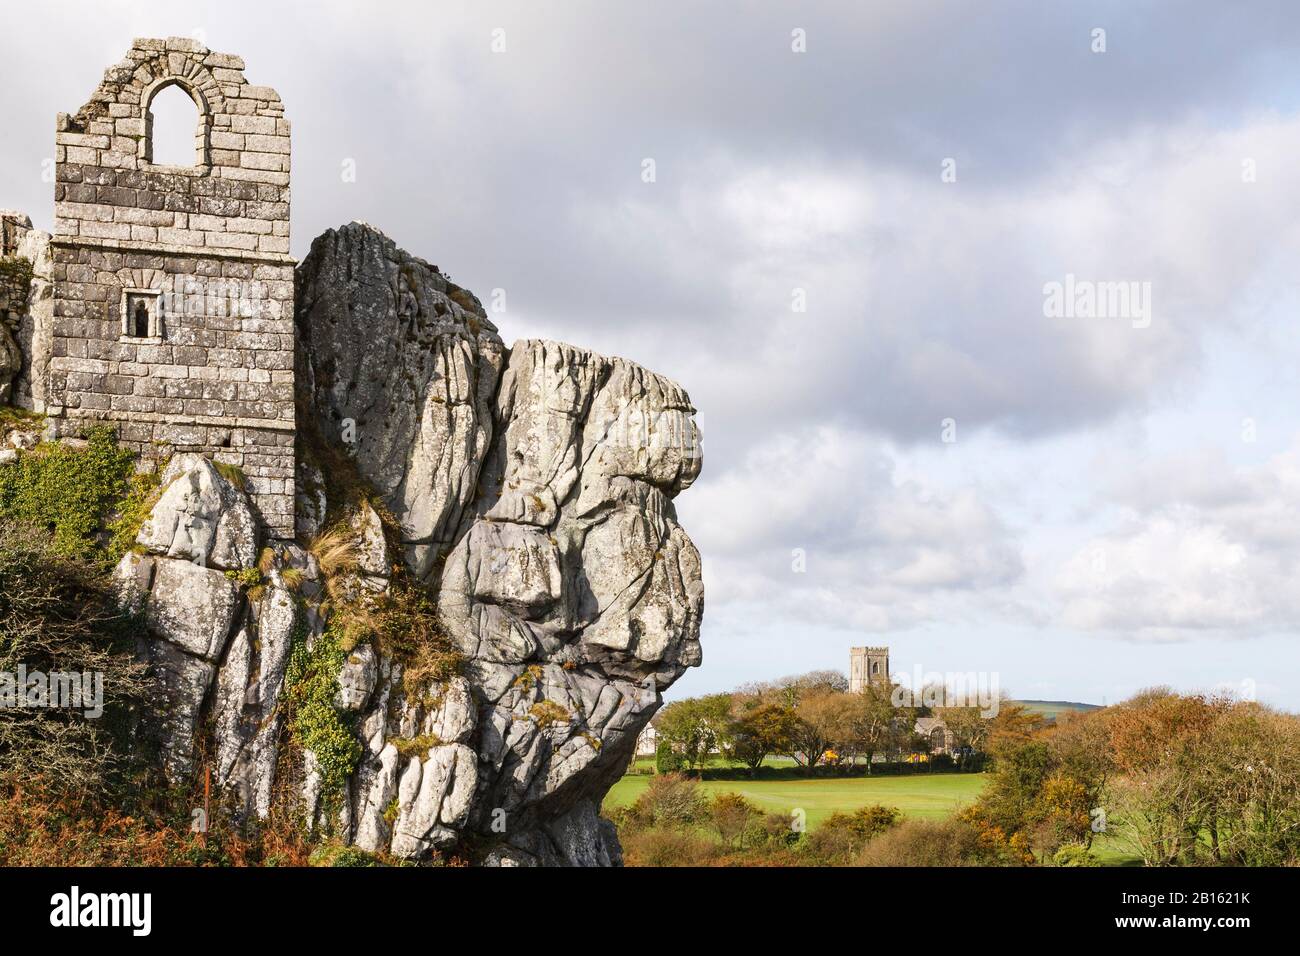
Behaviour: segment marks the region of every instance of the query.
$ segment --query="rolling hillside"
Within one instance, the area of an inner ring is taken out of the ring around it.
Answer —
[[[1077,712],[1101,709],[1101,705],[1066,701],[1030,700],[1015,700],[1011,702],[1020,705],[1032,712],[1043,716],[1049,719],[1054,719],[1060,712]]]

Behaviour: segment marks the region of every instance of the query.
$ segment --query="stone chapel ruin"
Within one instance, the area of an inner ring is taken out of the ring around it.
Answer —
[[[79,112],[57,116],[54,231],[50,244],[53,292],[48,334],[37,329],[35,338],[49,348],[47,379],[29,402],[69,432],[96,420],[116,423],[120,441],[148,459],[175,452],[200,452],[241,468],[261,514],[274,537],[294,537],[294,260],[289,256],[290,126],[276,91],[247,83],[241,57],[210,52],[196,41],[137,39],[124,60],[106,71],[102,82]],[[191,98],[197,110],[193,166],[166,166],[153,163],[151,102],[160,91],[175,85]]]

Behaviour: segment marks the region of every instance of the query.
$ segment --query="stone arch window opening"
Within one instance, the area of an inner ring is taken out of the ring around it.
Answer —
[[[160,83],[150,92],[145,109],[145,135],[143,145],[143,157],[149,164],[179,168],[192,168],[206,165],[206,134],[208,115],[203,99],[181,81],[173,79]]]
[[[163,297],[159,289],[124,289],[122,295],[122,323],[121,334],[124,339],[143,339],[161,341],[163,335],[164,319]]]

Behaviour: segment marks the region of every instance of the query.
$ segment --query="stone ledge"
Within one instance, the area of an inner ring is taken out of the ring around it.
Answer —
[[[230,259],[295,267],[298,261],[288,254],[246,251],[226,248],[182,246],[139,240],[120,240],[107,238],[80,237],[63,235],[52,238],[51,245],[57,247],[102,249],[126,253],[151,254],[225,260]]]
[[[119,415],[97,410],[65,407],[58,413],[50,412],[51,416],[72,419],[94,420],[108,422],[153,423],[231,428],[261,429],[293,433],[297,431],[296,422],[273,419],[255,419],[234,417],[173,415],[145,412],[132,412]]]

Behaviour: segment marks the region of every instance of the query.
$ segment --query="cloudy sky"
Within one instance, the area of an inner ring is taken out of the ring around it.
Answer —
[[[249,81],[278,88],[294,126],[294,253],[327,227],[362,218],[480,294],[505,289],[507,311],[494,317],[507,340],[543,335],[630,357],[681,382],[694,398],[705,437],[705,474],[677,506],[706,563],[705,664],[674,687],[673,697],[846,662],[851,644],[889,644],[895,671],[992,671],[1015,696],[1112,702],[1150,684],[1243,690],[1300,710],[1300,409],[1297,398],[1300,237],[1300,22],[1287,3],[1050,3],[523,2],[318,3],[100,3],[27,5],[6,15],[0,206],[22,208],[48,228],[53,196],[41,176],[58,111],[75,111],[135,36],[187,35],[247,59]],[[1045,290],[1135,282],[1128,308],[1052,311]]]

